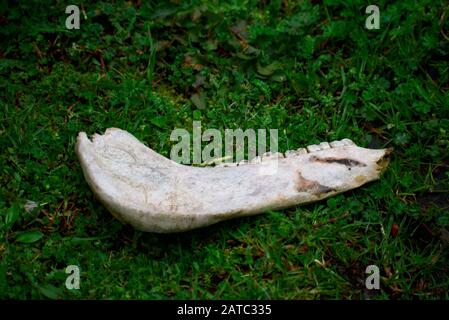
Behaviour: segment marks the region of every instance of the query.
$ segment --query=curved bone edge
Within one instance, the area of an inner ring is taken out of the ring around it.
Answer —
[[[377,179],[388,164],[387,156],[392,149],[365,149],[352,144],[321,150],[292,157],[279,159],[277,173],[273,175],[264,175],[260,167],[268,164],[262,163],[232,167],[195,167],[180,165],[158,154],[138,141],[135,137],[123,130],[113,128],[107,130],[103,136],[97,135],[91,142],[85,133],[79,132],[76,149],[86,180],[96,196],[114,216],[140,230],[163,233],[186,231],[210,225],[228,219],[258,214],[270,209],[275,210],[300,204],[314,202],[357,187]]]

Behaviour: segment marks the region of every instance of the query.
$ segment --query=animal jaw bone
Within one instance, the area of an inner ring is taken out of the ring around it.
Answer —
[[[163,233],[180,232],[210,225],[228,219],[258,214],[270,209],[280,209],[299,204],[314,202],[350,190],[377,179],[388,164],[388,155],[392,149],[369,149],[358,147],[349,139],[314,145],[281,154],[266,155],[245,163],[234,165],[226,163],[221,166],[211,167],[194,167],[179,164],[162,156],[144,145],[128,132],[115,128],[110,128],[102,135],[95,135],[91,142],[85,132],[80,132],[77,139],[76,150],[87,182],[96,196],[116,218],[142,231]],[[260,168],[266,163],[277,159],[277,170],[275,174],[267,174]]]

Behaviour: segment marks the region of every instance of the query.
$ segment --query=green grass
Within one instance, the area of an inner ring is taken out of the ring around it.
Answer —
[[[232,298],[269,299],[429,299],[449,297],[449,99],[449,12],[446,1],[377,1],[381,15],[380,30],[365,30],[366,1],[220,1],[216,0],[159,4],[145,1],[105,2],[83,1],[80,30],[65,30],[65,2],[22,1],[0,7],[0,299],[32,299],[51,298],[74,299],[219,299]],[[395,147],[391,163],[381,180],[322,202],[223,223],[189,233],[168,235],[145,234],[118,223],[95,198],[87,185],[73,149],[78,131],[102,132],[109,127],[123,128],[166,157],[174,143],[168,139],[173,128],[192,129],[192,120],[200,120],[206,128],[279,129],[279,151],[347,137],[364,147]],[[65,266],[74,264],[81,267],[81,290],[65,289]],[[365,289],[366,266],[376,264],[381,270],[380,290]],[[38,202],[38,207],[29,213],[23,208],[27,200]]]

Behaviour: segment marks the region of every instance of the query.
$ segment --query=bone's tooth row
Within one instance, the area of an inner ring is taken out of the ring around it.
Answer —
[[[331,145],[327,142],[322,142],[319,144],[311,145],[307,146],[307,149],[309,153],[314,152],[331,148]]]
[[[297,156],[301,154],[317,152],[317,151],[324,150],[331,148],[347,146],[355,145],[354,144],[350,139],[344,138],[346,139],[344,139],[340,141],[334,141],[329,143],[327,142],[322,142],[319,144],[310,145],[305,148],[300,148],[296,150],[292,150],[286,151],[285,156],[287,158]]]
[[[309,152],[313,152],[321,150],[323,150],[331,148],[346,146],[350,146],[355,145],[353,141],[349,139],[345,138],[339,141],[333,141],[329,143],[327,142],[321,142],[321,143],[317,145],[313,145],[307,146],[308,153]]]
[[[280,159],[284,158],[284,154],[283,154],[279,152],[271,153],[273,152],[266,152],[261,156],[257,156],[250,160],[251,161],[246,160],[242,160],[238,162],[238,166],[244,165],[247,164],[255,164],[260,163],[264,161],[274,160],[276,159]]]
[[[353,141],[349,139],[345,138],[339,141],[326,142],[322,142],[319,144],[310,145],[305,148],[299,148],[296,150],[289,150],[285,152],[285,155],[281,153],[277,152],[276,153],[268,152],[265,153],[261,156],[257,156],[250,161],[246,160],[242,160],[237,163],[222,163],[216,166],[221,167],[228,167],[239,166],[247,164],[255,164],[260,163],[263,161],[267,161],[277,159],[288,158],[327,149],[332,148],[347,146],[355,145]]]

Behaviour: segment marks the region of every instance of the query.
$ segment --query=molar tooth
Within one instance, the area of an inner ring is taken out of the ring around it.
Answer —
[[[251,161],[250,159],[250,162],[251,164],[255,164],[260,163],[262,162],[262,158],[259,156],[254,157]]]
[[[356,144],[351,140],[347,138],[345,138],[340,141],[346,146],[351,146]]]
[[[310,153],[315,152],[321,150],[321,147],[318,145],[311,145],[307,146],[307,151]]]
[[[282,159],[284,158],[284,154],[280,152],[277,152],[273,154],[272,157],[273,158]]]
[[[322,142],[318,145],[322,148],[320,149],[323,150],[331,148],[328,142]]]
[[[270,152],[266,152],[262,154],[262,159],[269,157],[272,155],[272,152],[268,151]]]
[[[344,144],[343,141],[339,141],[338,140],[330,142],[330,146],[333,148],[341,147],[345,145]]]
[[[217,163],[216,167],[232,167],[237,166],[237,163],[231,162],[223,162],[218,164]]]
[[[300,154],[295,150],[289,150],[285,152],[285,158],[295,157],[296,156]]]
[[[214,165],[216,166],[214,167],[220,167],[218,168],[226,167],[226,164],[224,163],[219,163]]]
[[[273,152],[268,152],[263,154],[262,159],[264,161],[269,160],[273,160],[280,159],[284,158],[284,155],[282,153],[278,152],[272,153]]]

